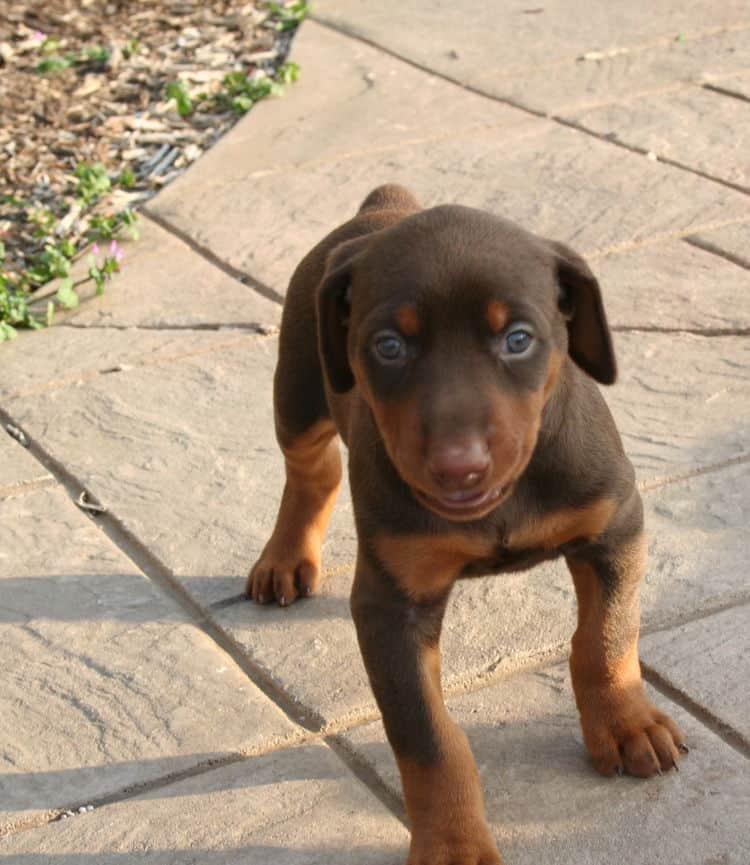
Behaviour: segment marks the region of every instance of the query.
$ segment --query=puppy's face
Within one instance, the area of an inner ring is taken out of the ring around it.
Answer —
[[[467,208],[443,207],[417,213],[392,227],[351,243],[334,255],[320,296],[321,347],[332,387],[342,390],[354,383],[370,407],[390,460],[422,505],[453,521],[473,520],[487,514],[510,494],[534,450],[545,404],[552,394],[567,351],[575,336],[569,328],[582,302],[560,262],[574,271],[585,268],[579,281],[596,284],[580,259],[562,256],[562,248],[533,236],[504,221]],[[597,358],[600,381],[614,378],[614,366],[603,314],[601,324],[610,358]]]

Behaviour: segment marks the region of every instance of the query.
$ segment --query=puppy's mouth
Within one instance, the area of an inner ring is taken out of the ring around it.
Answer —
[[[453,520],[471,520],[479,518],[487,514],[507,498],[512,489],[512,481],[483,490],[457,490],[437,496],[413,488],[413,492],[418,500],[432,511]]]

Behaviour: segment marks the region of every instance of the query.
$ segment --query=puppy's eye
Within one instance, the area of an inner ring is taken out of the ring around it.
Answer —
[[[373,350],[378,360],[387,364],[398,364],[403,362],[406,358],[406,345],[403,339],[399,335],[392,331],[381,331],[374,336],[372,342]]]
[[[501,349],[503,354],[517,355],[522,355],[528,352],[534,343],[535,338],[532,332],[528,329],[524,327],[518,327],[507,332],[503,338]]]

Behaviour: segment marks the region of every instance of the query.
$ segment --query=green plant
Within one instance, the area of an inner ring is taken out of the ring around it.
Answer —
[[[267,7],[269,11],[269,23],[272,28],[280,32],[284,32],[295,29],[309,13],[309,4],[304,0],[293,0],[293,2],[284,3],[276,2],[269,2]]]
[[[76,166],[73,173],[78,180],[75,192],[76,197],[80,199],[84,204],[89,205],[95,203],[101,195],[109,191],[111,187],[111,181],[104,166],[100,163],[79,162]]]
[[[80,162],[72,172],[76,181],[72,195],[53,202],[49,207],[35,206],[9,195],[0,195],[0,204],[16,209],[13,219],[33,226],[33,236],[40,241],[36,251],[14,267],[8,263],[6,245],[0,241],[0,342],[14,338],[19,328],[37,329],[52,323],[57,308],[72,309],[80,302],[77,287],[93,279],[97,294],[102,294],[106,282],[118,272],[124,253],[116,238],[124,230],[137,239],[137,214],[129,209],[114,212],[94,213],[90,212],[101,196],[110,190],[113,183],[103,166],[97,163]],[[48,302],[44,316],[32,310],[33,294],[40,287],[55,279],[59,280],[54,299]],[[61,232],[59,219],[67,214],[73,201],[81,210],[81,218],[85,227],[77,232]],[[91,243],[87,276],[75,282],[71,275],[72,263],[76,256]],[[133,173],[126,169],[115,179],[114,184],[128,186],[134,181]],[[110,241],[108,253],[99,261],[98,240]]]
[[[67,52],[63,55],[56,53],[60,46],[59,42],[52,38],[48,38],[41,43],[41,51],[44,56],[35,67],[35,71],[42,74],[56,73],[74,66],[102,66],[107,63],[111,55],[111,50],[105,46],[95,45],[76,52]]]
[[[168,99],[174,99],[180,116],[188,116],[194,111],[195,105],[184,83],[179,80],[167,82],[165,89],[165,93]]]

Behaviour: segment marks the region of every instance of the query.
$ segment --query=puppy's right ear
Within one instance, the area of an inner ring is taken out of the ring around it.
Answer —
[[[317,316],[319,349],[328,382],[335,393],[344,393],[354,386],[354,378],[348,358],[347,346],[351,305],[351,288],[353,267],[357,258],[369,244],[370,236],[366,235],[343,242],[329,254],[325,273],[317,291]]]

